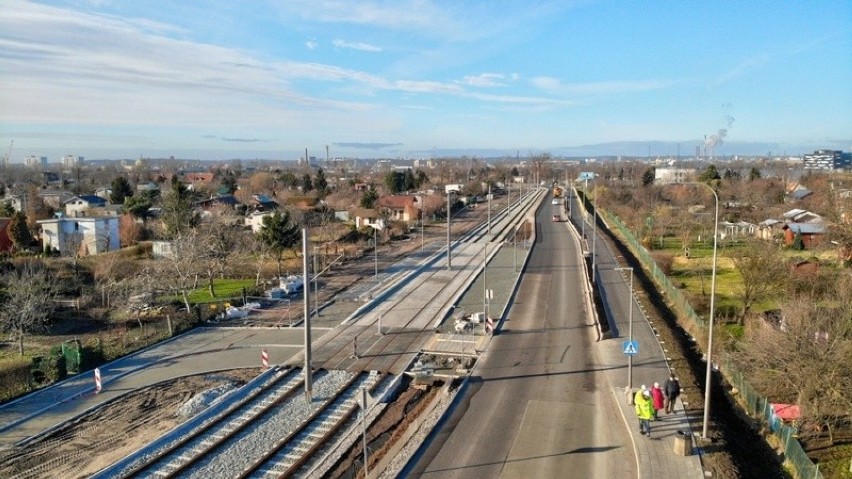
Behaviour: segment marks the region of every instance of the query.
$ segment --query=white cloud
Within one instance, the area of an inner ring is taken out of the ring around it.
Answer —
[[[371,52],[378,52],[382,51],[382,48],[372,45],[366,43],[356,42],[349,42],[338,39],[333,40],[333,45],[338,48],[352,49],[357,50]]]
[[[531,79],[531,84],[536,87],[552,94],[565,95],[578,95],[599,94],[632,92],[656,90],[662,89],[675,84],[677,82],[669,80],[614,81],[566,84],[556,78],[545,76],[541,76]]]
[[[311,50],[315,50],[318,46],[318,43],[312,40],[310,40],[305,42],[305,46],[309,49]]]
[[[483,73],[475,76],[467,76],[463,77],[462,82],[463,84],[475,87],[497,87],[504,86],[507,84],[501,80],[508,78],[505,75],[496,73]]]

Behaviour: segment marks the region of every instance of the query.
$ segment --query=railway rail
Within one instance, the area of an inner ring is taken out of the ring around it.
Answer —
[[[357,396],[363,388],[374,391],[384,376],[376,372],[369,372],[353,377],[351,381],[333,397],[328,400],[323,408],[317,411],[298,428],[277,443],[266,453],[239,475],[240,478],[268,478],[287,477],[293,474],[302,466],[325,444],[330,441],[345,425],[358,408]]]

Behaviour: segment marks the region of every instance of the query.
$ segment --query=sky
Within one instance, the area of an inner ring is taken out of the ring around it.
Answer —
[[[821,147],[852,150],[852,3],[848,0],[788,1],[537,1],[325,0],[243,1],[97,0],[41,1],[0,0],[0,151],[18,164],[28,155],[47,156],[51,162],[68,153],[92,159],[172,156],[212,160],[234,158],[294,159],[308,150],[310,156],[344,156],[365,158],[438,156],[447,152],[502,152],[521,155],[618,142],[655,142],[682,147],[684,155],[705,144],[722,154],[737,154],[737,145],[758,144],[793,153]]]

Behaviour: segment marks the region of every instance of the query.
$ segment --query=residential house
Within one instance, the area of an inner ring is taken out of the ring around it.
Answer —
[[[787,201],[798,202],[813,194],[813,192],[801,185],[797,185],[787,194],[786,199]]]
[[[764,240],[771,240],[777,237],[783,236],[782,228],[784,224],[783,222],[775,219],[768,219],[758,223],[754,236]]]
[[[373,225],[379,226],[381,217],[376,209],[360,208],[356,208],[353,212],[353,217],[354,215],[356,229],[360,229],[366,227],[373,227]]]
[[[260,194],[254,194],[250,203],[249,204],[249,208],[254,211],[262,212],[273,211],[277,210],[279,207],[279,203],[275,201],[272,197],[266,195]]]
[[[92,195],[81,195],[72,197],[64,203],[65,211],[66,216],[75,218],[80,217],[105,216],[106,208],[108,201],[100,196]]]
[[[796,235],[801,235],[802,241],[805,248],[808,249],[821,243],[826,232],[826,226],[820,223],[787,223],[781,228],[784,232],[784,244],[789,246],[794,243]]]
[[[823,217],[815,213],[801,209],[793,209],[781,214],[785,222],[794,223],[823,223],[824,221]]]
[[[261,230],[263,225],[263,221],[265,217],[271,216],[275,213],[272,211],[254,211],[244,218],[244,225],[250,227],[253,233],[258,234]]]
[[[226,195],[219,195],[203,200],[198,201],[193,205],[201,210],[208,215],[211,214],[214,210],[219,209],[234,210],[241,203],[232,195],[228,194]]]
[[[95,190],[95,196],[98,196],[108,201],[109,201],[112,194],[112,190],[111,187],[100,187]]]
[[[42,190],[37,193],[37,196],[41,198],[45,206],[49,207],[55,210],[59,210],[62,209],[65,202],[74,197],[72,193],[62,190]]]
[[[384,216],[393,221],[400,221],[409,223],[418,221],[420,211],[418,207],[420,203],[416,196],[406,195],[390,195],[379,197],[376,203],[377,208],[385,214]]]
[[[183,177],[182,182],[187,185],[188,189],[193,190],[197,189],[203,186],[207,186],[212,184],[215,177],[214,173],[186,173]]]
[[[68,256],[78,254],[83,256],[96,254],[120,249],[119,226],[118,217],[79,217],[75,218],[59,217],[57,218],[37,221],[41,228],[41,238],[44,252],[57,251],[61,254]]]

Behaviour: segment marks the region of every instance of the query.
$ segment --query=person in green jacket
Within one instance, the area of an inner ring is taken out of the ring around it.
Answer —
[[[635,409],[640,425],[640,434],[645,435],[649,438],[651,437],[651,430],[650,421],[653,415],[653,407],[650,393],[647,389],[638,391],[635,397]]]

